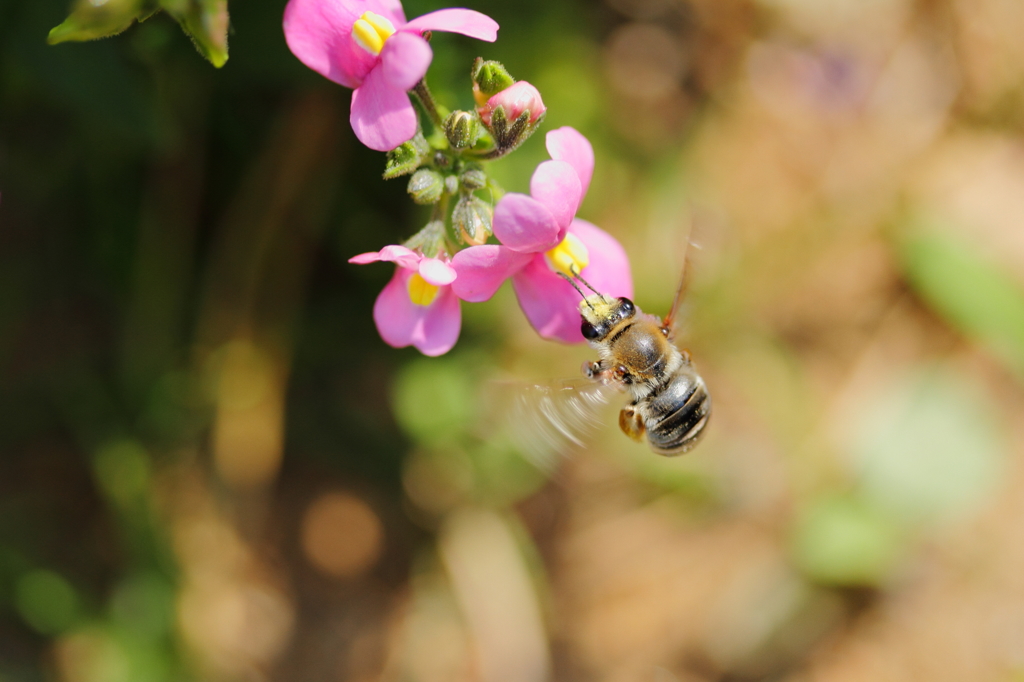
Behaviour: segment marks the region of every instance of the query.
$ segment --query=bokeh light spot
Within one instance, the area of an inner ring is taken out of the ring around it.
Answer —
[[[310,563],[322,572],[340,578],[355,577],[369,568],[378,560],[383,544],[383,527],[379,518],[367,503],[357,497],[340,493],[327,493],[315,500],[308,508],[302,521],[301,542],[303,550]]]
[[[663,27],[653,24],[634,23],[622,26],[610,37],[606,50],[607,75],[613,88],[621,93],[644,100],[657,100],[665,97],[678,88],[687,65],[687,60],[678,40]]]
[[[243,340],[236,340],[228,343],[223,347],[218,358],[221,362],[216,383],[216,395],[218,403],[227,409],[244,410],[252,407],[260,403],[271,389],[273,365],[267,354],[250,342]]]
[[[111,613],[116,621],[125,625],[134,633],[143,637],[155,639],[169,631],[174,617],[174,588],[167,580],[157,574],[140,574],[127,579],[116,588],[111,599]]]
[[[473,384],[463,364],[449,360],[443,361],[415,361],[407,366],[398,377],[394,390],[394,410],[396,419],[406,432],[420,442],[429,445],[436,445],[452,442],[473,425],[476,408],[476,398]]]
[[[793,548],[795,561],[811,578],[826,584],[849,586],[873,586],[882,584],[900,554],[900,535],[893,521],[860,500],[844,497],[828,497],[813,504],[802,514],[796,526]]]
[[[994,410],[970,383],[951,373],[925,371],[915,377],[897,382],[879,392],[872,404],[865,408],[861,423],[851,444],[851,456],[860,476],[866,497],[881,508],[908,522],[942,523],[969,515],[987,500],[999,484],[1004,454],[1002,439],[992,417]]]
[[[96,454],[94,462],[94,470],[99,485],[106,496],[122,506],[126,505],[142,497],[148,489],[150,474],[149,458],[144,448],[137,441],[125,439],[112,442],[101,448]]]
[[[61,679],[67,682],[127,682],[132,679],[130,661],[122,646],[112,637],[102,630],[90,628],[61,638],[55,645],[55,659]]]
[[[78,615],[78,599],[73,588],[63,577],[52,571],[40,569],[28,572],[19,578],[15,586],[15,604],[20,614],[31,627],[40,633],[52,635],[66,630],[76,622]]]
[[[236,340],[224,345],[217,381],[216,399],[217,411],[214,426],[214,461],[218,472],[224,481],[235,488],[254,488],[265,484],[277,476],[283,452],[284,401],[281,377],[285,374],[284,368],[276,365],[270,354],[245,340]]]

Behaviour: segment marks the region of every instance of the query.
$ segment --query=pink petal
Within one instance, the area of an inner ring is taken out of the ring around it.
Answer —
[[[568,230],[573,233],[588,247],[589,263],[579,274],[600,292],[609,296],[633,298],[634,293],[629,260],[625,251],[616,239],[601,229],[586,221],[576,218]]]
[[[439,286],[451,284],[457,278],[457,272],[451,265],[435,258],[424,258],[419,264],[418,272],[428,283]]]
[[[532,326],[544,338],[570,343],[579,343],[585,341],[580,330],[581,318],[578,307],[581,297],[570,284],[556,274],[548,267],[542,254],[535,254],[527,266],[512,276],[513,286],[521,308]]]
[[[357,137],[367,147],[379,151],[390,151],[413,137],[417,129],[417,117],[408,96],[404,90],[390,86],[385,79],[381,68],[374,68],[368,74],[362,85],[353,92],[351,104],[350,122]]]
[[[290,0],[285,9],[283,23],[286,41],[290,49],[305,65],[333,81],[350,88],[359,87],[378,59],[358,46],[351,37],[352,24],[366,11],[371,11],[386,17],[397,26],[404,24],[404,15],[400,3],[395,0],[367,0],[359,2],[351,0]]]
[[[400,267],[376,300],[373,316],[379,333],[385,342],[396,348],[412,345],[428,356],[440,355],[450,350],[457,340],[461,324],[461,312],[458,299],[449,287],[444,287],[430,306],[418,306],[409,299],[407,288],[411,270]]]
[[[530,111],[529,123],[533,123],[547,111],[539,92],[536,87],[526,81],[519,81],[511,86],[497,93],[488,99],[485,106],[477,108],[485,124],[490,125],[493,111],[500,106],[503,108],[508,119],[513,120],[519,117],[525,111]]]
[[[420,319],[423,308],[412,303],[407,292],[408,280],[412,271],[398,266],[392,278],[377,297],[374,307],[373,315],[378,331],[385,342],[396,348],[404,347],[411,344],[414,330]]]
[[[432,51],[426,40],[419,36],[411,33],[398,32],[389,38],[385,43],[381,53],[382,66],[384,78],[390,86],[405,91],[411,90],[426,73],[432,59]]]
[[[564,161],[552,160],[539,164],[531,177],[531,196],[545,206],[555,218],[563,237],[565,230],[569,225],[581,200],[581,185],[576,172],[572,166]]]
[[[358,264],[367,264],[380,261],[381,259],[379,252],[367,252],[353,257],[347,260],[349,263]]]
[[[422,258],[421,255],[402,245],[388,245],[381,249],[379,253],[379,260],[393,262],[405,268],[416,269]]]
[[[349,263],[360,264],[365,264],[382,261],[397,263],[402,266],[415,269],[422,258],[422,256],[404,246],[398,245],[389,245],[376,252],[369,252],[357,255],[348,260]]]
[[[461,326],[461,310],[459,300],[450,287],[444,287],[430,306],[425,309],[427,312],[423,319],[422,323],[415,331],[412,341],[413,345],[425,355],[433,357],[441,355],[447,352],[454,346],[458,339]]]
[[[404,11],[400,0],[357,0],[354,5],[358,7],[360,16],[366,11],[372,11],[389,19],[395,27],[402,27],[406,22]]]
[[[531,254],[517,252],[499,245],[483,245],[470,247],[459,252],[453,257],[452,264],[458,273],[458,278],[452,283],[452,289],[460,299],[472,302],[478,302],[488,300],[509,276],[524,266],[532,258]]]
[[[563,127],[546,133],[546,148],[553,159],[567,162],[575,169],[581,185],[581,193],[580,202],[585,195],[591,182],[594,165],[594,152],[591,144],[582,134],[570,127]]]
[[[420,32],[429,30],[457,33],[488,42],[495,42],[499,26],[493,19],[481,13],[467,9],[453,8],[440,10],[417,17],[400,29],[404,31],[409,30]]]
[[[500,200],[494,210],[493,229],[494,235],[507,247],[516,251],[530,253],[547,250],[558,244],[564,234],[564,228],[559,225],[555,217],[545,205],[530,196],[516,193],[508,193]]]
[[[541,254],[536,254],[528,265],[513,276],[513,286],[521,307],[530,323],[542,337],[569,343],[577,343],[585,341],[580,331],[581,320],[579,309],[580,296],[569,284],[551,270]],[[633,297],[633,289],[628,259],[620,244],[607,233],[586,221],[575,219],[569,228],[588,248],[590,261],[580,275],[600,292],[613,297]]]

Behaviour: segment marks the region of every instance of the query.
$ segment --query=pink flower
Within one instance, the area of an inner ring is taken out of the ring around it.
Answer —
[[[477,110],[481,118],[486,125],[490,126],[492,114],[499,106],[504,108],[506,117],[509,122],[514,121],[525,111],[530,111],[529,123],[533,123],[546,112],[540,93],[534,86],[525,81],[519,81],[508,88],[493,95],[482,105]],[[475,94],[479,90],[475,86]]]
[[[447,353],[457,341],[461,325],[461,311],[459,302],[450,285],[456,278],[456,271],[444,260],[426,257],[403,246],[392,245],[384,247],[381,251],[361,254],[349,259],[350,263],[363,264],[380,261],[390,261],[398,265],[393,277],[378,296],[374,308],[373,315],[378,331],[385,342],[396,348],[412,345],[429,357]]]
[[[469,9],[442,9],[406,22],[399,0],[289,0],[284,12],[284,32],[289,48],[304,64],[333,81],[353,89],[350,122],[358,139],[373,150],[389,151],[415,136],[418,119],[407,94],[425,74],[432,59],[432,50],[421,34],[426,31],[455,32],[492,43],[496,38],[498,24],[485,15]]]
[[[590,223],[574,217],[592,178],[594,155],[590,143],[576,130],[566,127],[547,133],[546,146],[553,160],[539,164],[531,179],[531,195],[508,193],[495,207],[493,231],[503,245],[484,245],[467,248],[455,255],[452,264],[459,276],[451,286],[459,298],[473,302],[488,300],[506,279],[510,277],[520,305],[529,321],[542,337],[572,343],[585,341],[580,331],[579,294],[556,273],[578,273],[600,292],[615,297],[633,295],[629,262],[624,250],[614,238]]]

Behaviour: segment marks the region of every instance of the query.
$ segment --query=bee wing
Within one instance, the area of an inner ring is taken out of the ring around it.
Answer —
[[[602,383],[579,379],[524,387],[516,396],[511,414],[513,432],[525,455],[541,468],[549,471],[554,468],[559,456],[574,448],[583,447],[589,435],[603,424],[602,413],[612,397],[618,393],[614,387]]]

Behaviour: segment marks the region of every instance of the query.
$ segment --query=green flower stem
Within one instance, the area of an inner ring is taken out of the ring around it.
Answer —
[[[433,221],[441,221],[445,224],[444,236],[445,248],[450,256],[453,256],[459,249],[451,235],[453,230],[448,217],[450,200],[451,196],[446,192],[434,207],[431,219]]]
[[[515,149],[513,148],[508,148],[496,147],[496,148],[478,156],[477,158],[484,160],[495,160],[504,156]]]
[[[431,217],[431,221],[446,221],[450,196],[446,191],[434,206]]]
[[[471,150],[466,154],[475,159],[485,161],[495,160],[501,158],[514,151],[526,140],[525,136],[513,144],[506,146],[497,145],[492,149],[480,152]]]
[[[440,115],[435,101],[427,85],[425,77],[414,86],[412,91],[420,101],[436,129],[441,129],[443,121]]]
[[[490,192],[492,203],[496,203],[507,193],[499,183],[489,176],[486,187]]]

